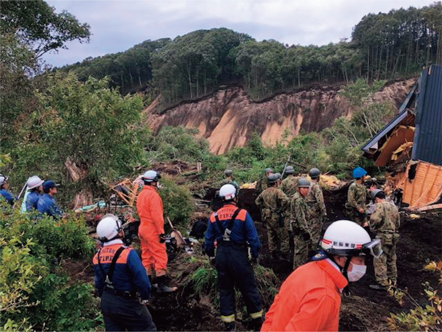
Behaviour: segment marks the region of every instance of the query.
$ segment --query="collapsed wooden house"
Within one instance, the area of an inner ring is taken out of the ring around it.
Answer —
[[[387,181],[384,190],[388,193],[394,195],[396,199],[408,204],[410,208],[417,209],[436,203],[442,203],[442,70],[442,66],[433,65],[423,71],[419,79],[400,108],[398,115],[394,118],[368,142],[362,148],[366,157],[374,160],[376,166],[385,166],[387,171]]]

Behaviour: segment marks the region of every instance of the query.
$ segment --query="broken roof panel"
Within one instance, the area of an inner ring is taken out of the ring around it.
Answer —
[[[442,165],[442,66],[433,66],[424,70],[422,74],[416,114],[416,128],[412,158],[414,160],[421,160],[438,165]]]

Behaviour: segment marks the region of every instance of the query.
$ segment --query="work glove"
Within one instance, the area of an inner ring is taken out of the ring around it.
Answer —
[[[165,243],[166,241],[166,236],[163,232],[163,234],[160,234],[159,237],[159,242],[161,243]]]
[[[140,304],[147,306],[150,305],[149,300],[147,299],[143,300],[140,300]]]
[[[251,260],[252,265],[255,266],[259,265],[259,258],[255,257],[252,257]]]
[[[209,257],[209,262],[212,267],[215,267],[216,265],[216,258],[214,257]]]

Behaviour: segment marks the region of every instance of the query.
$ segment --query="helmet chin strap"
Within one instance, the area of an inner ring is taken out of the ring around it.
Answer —
[[[347,257],[347,259],[344,265],[344,267],[341,267],[334,258],[333,256],[329,258],[338,266],[341,271],[341,272],[346,279],[348,280],[348,268],[351,262],[351,257]]]

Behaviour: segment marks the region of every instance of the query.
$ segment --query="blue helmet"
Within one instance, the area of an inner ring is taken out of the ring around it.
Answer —
[[[368,172],[364,169],[360,167],[356,167],[353,171],[352,176],[353,174],[353,178],[360,178],[366,175],[367,173]]]

